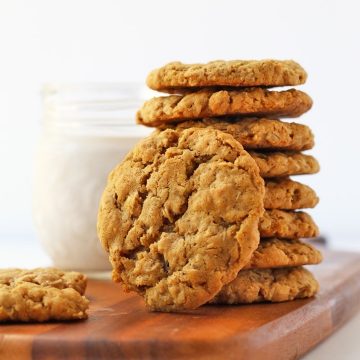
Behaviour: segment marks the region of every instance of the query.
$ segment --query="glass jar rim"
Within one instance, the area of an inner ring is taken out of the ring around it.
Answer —
[[[43,96],[50,94],[62,92],[97,91],[120,91],[129,90],[138,91],[143,88],[146,89],[145,85],[140,82],[49,82],[42,85],[42,92]]]
[[[43,85],[42,89],[43,105],[43,124],[46,129],[54,130],[83,131],[99,133],[109,132],[113,133],[123,131],[127,128],[127,132],[148,133],[148,131],[141,131],[135,120],[136,111],[139,109],[151,90],[147,89],[144,84],[137,82],[105,82],[71,83],[51,82]]]

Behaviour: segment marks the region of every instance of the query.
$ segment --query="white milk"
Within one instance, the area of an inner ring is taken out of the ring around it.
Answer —
[[[97,87],[91,88],[91,101],[88,88],[77,87],[75,93],[72,87],[69,95],[68,87],[49,91],[50,95],[45,92],[45,106],[44,133],[37,150],[34,193],[33,216],[39,238],[45,250],[53,261],[54,265],[61,268],[88,271],[110,270],[110,264],[97,236],[96,226],[99,201],[109,173],[138,141],[153,130],[136,125],[134,119],[136,109],[143,103],[140,98],[128,102],[128,97],[133,95],[129,91],[124,94],[117,88],[111,90],[111,100],[103,98],[110,93],[104,84],[105,90],[100,91],[101,101],[96,101]],[[77,94],[81,91],[81,101]],[[126,96],[126,102],[120,98]],[[61,96],[66,92],[66,98]],[[138,91],[138,87],[131,89]]]

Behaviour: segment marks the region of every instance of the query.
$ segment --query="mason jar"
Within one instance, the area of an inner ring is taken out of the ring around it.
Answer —
[[[56,267],[86,271],[104,271],[110,269],[110,264],[97,236],[96,226],[99,201],[109,173],[138,141],[149,134],[153,130],[135,124],[135,114],[145,98],[145,88],[137,84],[102,84],[70,85],[53,84],[43,87],[43,133],[37,149],[34,188],[33,216],[36,230],[41,243]]]

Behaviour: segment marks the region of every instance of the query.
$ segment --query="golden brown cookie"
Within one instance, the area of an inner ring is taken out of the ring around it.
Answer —
[[[288,211],[278,210],[266,210],[263,216],[260,220],[259,227],[261,238],[277,237],[280,238],[288,239],[309,238],[319,236],[319,231],[317,226],[309,214],[301,211]]]
[[[86,319],[89,302],[82,294],[85,290],[86,284],[86,278],[81,274],[73,272],[66,273],[55,269],[43,269],[27,270],[12,269],[8,270],[1,270],[0,275],[0,322],[9,322],[13,321],[30,322],[41,322],[51,320],[71,320]]]
[[[232,136],[212,129],[190,129],[180,132],[169,129],[159,133],[155,133],[138,144],[111,173],[101,200],[98,218],[98,234],[113,266],[113,280],[122,282],[126,290],[133,290],[143,295],[150,310],[173,311],[195,308],[208,301],[227,283],[234,279],[239,271],[250,259],[259,242],[258,222],[263,213],[264,184],[255,161]]]
[[[318,161],[312,156],[296,152],[259,152],[251,151],[250,154],[255,160],[259,167],[261,176],[265,178],[278,177],[282,177],[291,175],[310,174],[317,173],[320,169]]]
[[[230,304],[253,303],[268,301],[273,302],[280,302],[302,298],[306,298],[314,296],[319,291],[319,284],[313,276],[306,268],[298,267],[293,268],[266,269],[254,270],[244,270],[240,272],[235,280],[224,286],[220,293],[210,303],[223,304]]]
[[[312,208],[316,206],[319,201],[319,199],[314,190],[310,187],[304,184],[285,178],[275,178],[273,179],[267,179],[265,183],[265,192],[264,205],[265,209],[272,209],[293,210],[305,208]]]
[[[267,60],[244,60],[222,61],[214,61],[204,64],[184,64],[180,62],[172,62],[158,69],[153,70],[147,77],[147,85],[154,90],[163,91],[172,93],[179,92],[186,90],[195,90],[202,87],[215,87],[219,86],[232,87],[273,86],[282,86],[297,85],[305,83],[307,75],[304,69],[297,63],[291,60]]]
[[[174,95],[154,98],[145,102],[137,114],[137,122],[144,125],[153,127],[172,122],[179,122],[194,119],[199,119],[209,117],[242,115],[240,116],[246,116],[295,117],[299,116],[309,110],[312,105],[312,100],[306,93],[293,89],[282,91],[271,91],[261,88],[252,88],[241,90],[222,90],[218,91],[204,90],[184,95]]]
[[[262,118],[236,118],[230,119],[218,118],[195,120],[183,122],[176,124],[165,124],[164,128],[169,127],[181,130],[192,127],[201,128],[209,127],[231,134],[235,139],[241,143],[246,150],[264,149],[275,150],[291,150],[298,151],[310,149],[314,146],[314,137],[309,127],[301,124],[284,122],[279,120]]]
[[[322,255],[316,248],[309,244],[296,239],[290,240],[272,238],[270,239],[262,239],[257,249],[254,253],[249,263],[243,269],[264,269],[284,267],[292,267],[296,266],[317,264],[322,261]]]
[[[13,286],[21,282],[26,282],[44,286],[54,287],[59,289],[72,288],[74,289],[82,295],[85,293],[87,282],[86,276],[78,272],[70,271],[65,271],[53,268],[38,268],[29,270],[19,269],[0,269],[0,285],[4,285]]]

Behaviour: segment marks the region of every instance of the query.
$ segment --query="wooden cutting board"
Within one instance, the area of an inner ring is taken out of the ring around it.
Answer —
[[[264,304],[237,306],[204,306],[197,310],[181,314],[149,313],[145,308],[141,298],[136,295],[123,293],[119,285],[106,281],[90,280],[87,294],[91,301],[89,320],[75,323],[25,324],[0,325],[0,359],[77,359],[81,358],[94,359],[234,359],[293,359],[299,357],[328,336],[353,315],[360,307],[360,254],[337,252],[325,252],[326,261],[320,265],[311,267],[321,285],[321,290],[316,298],[276,304]]]

